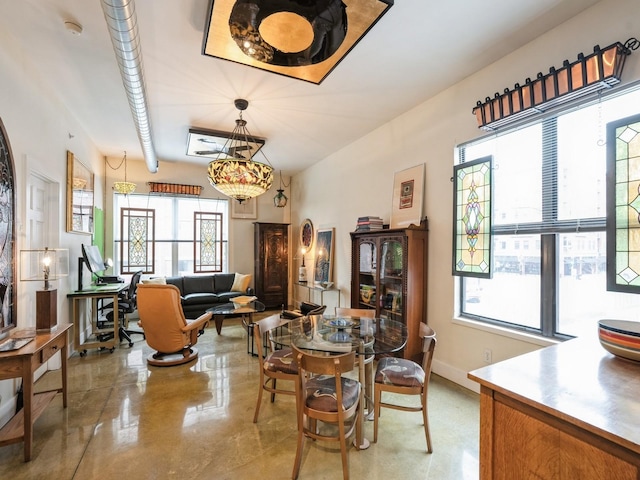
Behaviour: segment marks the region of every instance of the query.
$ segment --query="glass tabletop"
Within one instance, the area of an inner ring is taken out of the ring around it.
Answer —
[[[215,315],[227,315],[262,312],[265,310],[265,305],[261,302],[257,301],[253,301],[246,304],[241,305],[230,302],[215,306],[208,309],[207,311],[212,313]]]
[[[372,318],[325,316],[314,315],[292,320],[288,323],[288,334],[276,335],[273,341],[282,345],[288,345],[292,344],[301,349],[331,352],[347,352],[355,349],[357,353],[374,354],[384,354],[391,353],[401,350],[406,345],[407,337],[406,327],[403,323],[385,318]]]

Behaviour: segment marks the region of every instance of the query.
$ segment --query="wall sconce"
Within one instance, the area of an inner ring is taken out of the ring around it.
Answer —
[[[20,269],[20,281],[43,281],[43,290],[36,291],[36,330],[41,331],[52,331],[57,325],[57,289],[50,289],[50,282],[68,275],[68,249],[51,249],[47,247],[43,249],[21,250],[20,255],[21,262]]]
[[[548,74],[538,73],[536,80],[527,78],[523,86],[517,83],[512,90],[505,88],[503,94],[495,93],[494,98],[486,97],[485,102],[478,101],[472,112],[476,117],[479,128],[489,131],[495,130],[503,126],[563,104],[591,93],[610,88],[620,82],[623,68],[627,56],[640,45],[637,39],[631,38],[623,44],[617,42],[603,49],[596,45],[592,54],[584,56],[581,52],[574,63],[564,60],[562,68],[551,67]]]
[[[302,263],[300,267],[299,268],[299,273],[298,282],[301,283],[307,283],[307,270],[305,264],[305,260],[306,248],[302,248],[301,250],[302,256]]]

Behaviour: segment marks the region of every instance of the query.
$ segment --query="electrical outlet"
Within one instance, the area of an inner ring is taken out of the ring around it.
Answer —
[[[489,349],[484,349],[483,354],[483,359],[485,363],[490,364],[492,361],[492,351]]]

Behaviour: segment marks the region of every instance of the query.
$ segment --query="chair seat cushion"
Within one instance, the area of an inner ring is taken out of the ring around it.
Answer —
[[[337,403],[335,378],[333,376],[327,377],[313,377],[307,382],[305,391],[306,405],[310,408],[316,410],[328,412],[337,412]],[[349,378],[343,377],[341,378],[343,397],[343,409],[350,409],[358,400],[360,392],[360,382]]]
[[[268,355],[264,362],[264,369],[273,372],[279,372],[293,374],[297,374],[298,370],[297,364],[294,360],[293,353],[290,348],[283,348],[285,349],[277,350]]]
[[[193,305],[198,305],[203,304],[205,305],[218,303],[218,295],[211,293],[191,293],[184,296],[182,302],[184,306]]]
[[[425,378],[425,373],[420,365],[413,361],[405,359],[392,357],[386,357],[381,359],[378,363],[377,369],[375,377],[375,382],[384,384],[411,387],[419,387],[423,385]]]

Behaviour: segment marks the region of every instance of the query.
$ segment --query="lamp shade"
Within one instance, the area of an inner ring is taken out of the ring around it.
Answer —
[[[41,249],[35,249],[21,250],[20,255],[20,281],[44,281],[46,291],[48,289],[50,280],[55,280],[68,275],[69,271],[68,253],[68,249],[50,248],[46,247]]]
[[[239,160],[222,159],[209,162],[208,173],[209,180],[212,186],[222,193],[236,199],[240,202],[263,194],[271,187],[273,180],[273,168],[268,165],[250,160]]]
[[[284,190],[282,189],[278,189],[277,192],[278,192],[274,197],[274,206],[279,208],[283,208],[287,205],[288,199],[286,195],[284,194]]]
[[[113,190],[117,193],[126,195],[130,194],[134,192],[137,186],[136,184],[131,182],[126,181],[120,182],[118,181],[113,183]]]
[[[263,163],[257,162],[253,160],[255,144],[251,135],[246,127],[246,122],[242,117],[242,113],[248,106],[248,101],[243,99],[236,99],[234,103],[239,112],[240,118],[236,120],[236,125],[225,144],[216,151],[217,156],[215,160],[209,163],[208,170],[208,179],[212,186],[220,192],[237,200],[241,203],[246,200],[263,194],[271,187],[273,180],[273,166]],[[264,153],[260,150],[265,159],[269,163]]]

